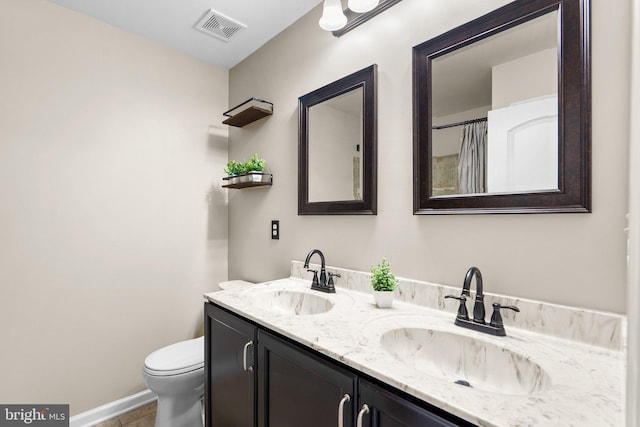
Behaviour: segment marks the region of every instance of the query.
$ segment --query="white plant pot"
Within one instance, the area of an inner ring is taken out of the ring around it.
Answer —
[[[393,291],[374,291],[374,299],[375,303],[378,308],[389,308],[392,306],[394,295]]]
[[[249,175],[250,181],[255,182],[261,182],[263,178],[263,173],[261,172],[249,172]]]
[[[241,175],[238,177],[240,180],[239,182],[243,183],[252,182],[260,182],[262,181],[263,173],[261,172],[249,172],[249,173]]]

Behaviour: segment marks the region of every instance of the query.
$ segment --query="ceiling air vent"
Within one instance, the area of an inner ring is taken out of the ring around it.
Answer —
[[[222,14],[211,9],[204,16],[196,25],[195,28],[209,35],[217,38],[226,42],[229,40],[242,30],[248,28],[243,24],[238,22]]]

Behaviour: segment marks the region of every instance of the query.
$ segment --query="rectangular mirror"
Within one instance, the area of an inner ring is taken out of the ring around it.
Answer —
[[[588,2],[584,0],[518,0],[414,48],[414,213],[580,212],[590,212],[590,107]]]
[[[376,65],[372,65],[303,96],[299,98],[299,190],[298,213],[302,215],[307,214],[376,214],[376,98],[375,94],[376,78]]]

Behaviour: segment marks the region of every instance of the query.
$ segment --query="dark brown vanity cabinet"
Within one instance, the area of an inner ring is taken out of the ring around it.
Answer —
[[[210,303],[205,303],[205,418],[207,427],[444,427],[472,425],[450,415],[404,396],[390,388],[379,386],[359,372],[343,366],[292,341],[279,337],[267,330]]]
[[[254,427],[256,423],[257,402],[255,398],[256,394],[256,378],[255,360],[257,337],[257,327],[242,319],[218,308],[211,304],[205,304],[205,419],[207,427]]]

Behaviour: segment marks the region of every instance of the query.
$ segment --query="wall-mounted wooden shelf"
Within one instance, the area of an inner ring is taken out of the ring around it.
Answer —
[[[250,99],[223,113],[223,116],[230,117],[222,122],[225,124],[236,127],[242,127],[255,121],[273,114],[273,103],[256,98],[250,98]]]
[[[273,175],[266,173],[251,173],[247,174],[228,177],[222,179],[229,182],[221,187],[225,188],[240,189],[254,187],[267,186],[271,186],[273,182]]]

